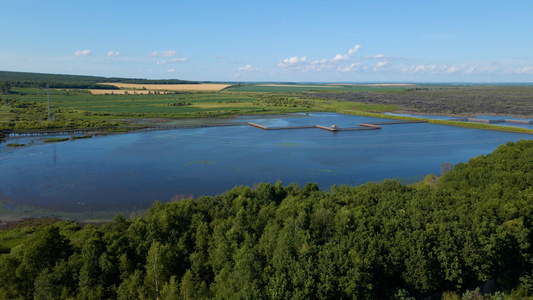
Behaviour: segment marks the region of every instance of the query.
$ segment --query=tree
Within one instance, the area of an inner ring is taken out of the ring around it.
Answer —
[[[35,237],[25,246],[21,263],[15,272],[16,276],[24,282],[23,294],[32,296],[34,288],[34,281],[43,269],[52,269],[61,259],[66,258],[71,254],[71,248],[67,239],[59,233],[59,228],[54,226],[49,226],[35,235]]]
[[[15,299],[19,295],[22,288],[22,282],[17,276],[13,276],[17,268],[20,264],[20,260],[10,254],[0,254],[0,299]]]
[[[9,94],[11,90],[11,86],[9,82],[0,82],[0,92],[3,94]]]
[[[10,86],[9,82],[0,82],[0,92],[5,95],[6,95],[5,98],[6,106],[9,103],[8,100],[7,96],[10,92],[11,88],[11,84]]]

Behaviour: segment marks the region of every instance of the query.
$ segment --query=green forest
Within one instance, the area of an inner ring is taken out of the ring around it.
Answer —
[[[21,224],[0,231],[0,299],[350,299],[526,299],[533,296],[532,252],[533,190],[533,141],[520,141],[500,146],[491,154],[474,158],[467,163],[445,168],[439,178],[429,174],[424,181],[408,186],[392,180],[352,187],[335,185],[330,191],[321,191],[316,184],[309,183],[304,186],[261,183],[254,187],[240,186],[217,196],[181,200],[164,204],[157,202],[141,216],[115,217],[113,221],[100,226],[79,224],[73,221],[59,221],[48,225],[25,227]]]
[[[138,78],[124,78],[110,77],[90,76],[68,75],[34,73],[18,72],[0,71],[0,82],[4,82],[8,84],[12,87],[37,88],[46,88],[47,84],[50,88],[63,89],[120,89],[114,86],[97,84],[102,82],[144,84],[197,84],[200,82],[173,79],[163,80],[153,80]]]

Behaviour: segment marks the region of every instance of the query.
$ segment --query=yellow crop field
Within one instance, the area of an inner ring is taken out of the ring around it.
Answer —
[[[163,91],[218,91],[231,85],[227,84],[139,84],[117,83],[100,83],[98,84],[110,85],[118,87],[122,89],[142,90]]]

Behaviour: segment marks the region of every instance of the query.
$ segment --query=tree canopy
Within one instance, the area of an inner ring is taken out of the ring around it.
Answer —
[[[0,82],[0,93],[2,94],[6,94],[10,93],[11,89],[11,86],[9,82]]]
[[[90,76],[70,75],[52,74],[36,73],[18,72],[0,71],[0,81],[8,83],[13,87],[45,88],[47,85],[51,88],[64,89],[118,89],[120,88],[110,85],[98,84],[104,82],[122,83],[145,84],[197,84],[200,82],[175,79],[154,80],[139,78],[126,78],[110,77]]]
[[[101,227],[89,226],[79,228],[72,222],[65,221],[44,227],[25,242],[0,255],[0,299],[180,299],[214,298],[219,299],[406,299],[443,295],[452,299],[456,292],[471,296],[483,292],[498,292],[498,296],[519,299],[532,296],[532,287],[533,155],[533,141],[521,141],[501,146],[491,154],[474,158],[437,179],[429,175],[424,182],[408,186],[391,179],[356,187],[335,186],[329,191],[320,191],[318,185],[310,183],[304,186],[262,183],[253,188],[241,186],[214,197],[202,197],[166,203],[155,202],[145,215],[131,219],[119,216]]]

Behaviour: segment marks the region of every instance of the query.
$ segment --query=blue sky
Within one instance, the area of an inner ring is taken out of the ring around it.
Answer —
[[[357,1],[253,1],[121,1],[84,1],[80,0],[52,1],[2,0],[2,13],[0,17],[0,70],[49,73],[162,79],[167,78],[208,81],[351,82],[533,82],[533,4],[530,0],[482,1],[413,1]]]

